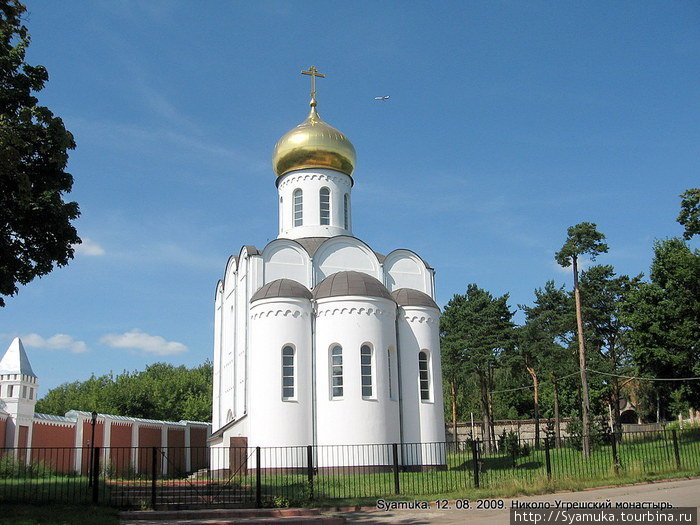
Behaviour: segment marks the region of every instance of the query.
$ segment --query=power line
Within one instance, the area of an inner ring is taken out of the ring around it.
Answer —
[[[489,393],[493,394],[498,393],[502,393],[515,391],[534,388],[534,385],[528,385],[530,386],[526,386],[510,389],[501,390],[495,391],[490,391]],[[572,376],[580,374],[578,373],[580,372],[575,372],[564,376],[560,377],[556,379],[557,381],[565,379]],[[544,379],[543,382],[548,381],[550,380],[548,379]]]
[[[628,379],[635,379],[647,381],[696,381],[700,380],[700,377],[674,378],[653,378],[634,376],[629,376],[617,374],[613,374],[599,371],[587,368],[587,371],[598,374],[613,377]]]

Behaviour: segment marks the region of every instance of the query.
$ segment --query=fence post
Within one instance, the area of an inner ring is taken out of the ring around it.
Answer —
[[[152,447],[152,459],[151,466],[152,470],[151,487],[151,508],[156,511],[156,501],[157,493],[156,495],[157,479],[157,447]]]
[[[98,504],[99,487],[98,483],[99,479],[100,465],[100,447],[94,447],[93,450],[92,473],[91,471],[92,481],[92,500],[93,504]]]
[[[474,478],[474,488],[479,488],[480,482],[479,476],[480,476],[479,470],[478,449],[478,443],[476,439],[472,439],[471,443]]]
[[[394,484],[394,490],[396,495],[400,494],[400,488],[399,467],[398,445],[394,442],[392,445],[393,462]]]
[[[307,445],[307,474],[309,489],[309,499],[312,500],[314,499],[314,477],[313,454],[313,449],[312,445]]]
[[[619,475],[620,465],[617,447],[617,435],[614,431],[611,435],[611,447],[613,460],[613,464],[616,477]]]
[[[550,437],[546,436],[544,439],[545,452],[546,466],[546,470],[548,479],[551,479],[552,475],[551,461],[550,452]]]
[[[672,430],[672,437],[673,447],[676,464],[676,468],[679,470],[681,469],[681,464],[679,450],[678,440],[677,436],[677,432],[674,428],[674,430]]]
[[[261,449],[258,445],[255,450],[256,460],[256,508],[262,508],[261,485]]]

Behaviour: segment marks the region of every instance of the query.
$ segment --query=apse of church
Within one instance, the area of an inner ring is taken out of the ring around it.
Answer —
[[[355,183],[356,148],[344,134],[323,121],[317,109],[316,79],[325,77],[313,67],[301,72],[311,78],[310,110],[306,119],[281,137],[274,148],[273,159],[278,205],[278,237],[260,250],[248,244],[229,260],[215,291],[215,320],[212,449],[227,448],[234,442],[252,446],[335,445],[444,442],[445,438],[439,340],[439,308],[435,301],[434,271],[417,253],[401,248],[382,256],[353,234],[351,191]],[[445,463],[437,448],[407,461],[425,465]]]

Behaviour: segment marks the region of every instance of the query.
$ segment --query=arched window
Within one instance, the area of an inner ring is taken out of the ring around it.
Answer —
[[[285,345],[282,350],[282,394],[283,400],[293,399],[295,395],[295,383],[294,379],[295,367],[295,351],[293,347],[289,345]]]
[[[293,193],[293,223],[295,227],[303,225],[303,197],[301,189],[296,189]]]
[[[330,225],[330,190],[325,187],[321,188],[319,196],[320,200],[320,225]]]
[[[425,351],[420,351],[418,355],[419,369],[420,397],[421,401],[430,401],[430,383],[429,366],[428,353]]]
[[[362,398],[372,398],[373,392],[372,361],[373,355],[371,346],[365,344],[361,346],[361,350],[360,354],[361,360],[361,374]]]
[[[331,350],[330,362],[331,368],[331,396],[334,398],[343,396],[343,366],[342,347],[338,345],[334,345]]]
[[[347,230],[349,229],[349,196],[346,192],[346,194],[344,194],[344,229]]]

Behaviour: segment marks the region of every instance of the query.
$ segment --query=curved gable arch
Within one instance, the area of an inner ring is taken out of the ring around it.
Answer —
[[[222,291],[228,291],[229,287],[235,285],[236,280],[235,275],[238,270],[238,266],[240,257],[236,255],[231,255],[228,260],[225,269],[222,286]]]
[[[307,252],[301,244],[293,240],[287,239],[276,239],[268,244],[263,250],[262,255],[264,271],[264,285],[275,280],[284,278],[293,280],[303,284],[307,287],[311,289],[311,261]]]
[[[433,297],[433,276],[425,261],[414,252],[406,249],[397,249],[388,254],[384,261],[384,281],[388,289],[392,291],[402,288],[409,288],[421,291]]]
[[[367,244],[357,238],[348,236],[335,236],[328,239],[316,250],[313,260],[313,268],[315,280],[315,284],[319,283],[328,276],[341,271],[359,271],[372,276],[382,281],[382,271],[380,262],[375,254]]]
[[[218,280],[216,285],[215,292],[215,304],[217,307],[221,305],[224,286],[224,284],[222,280]]]

